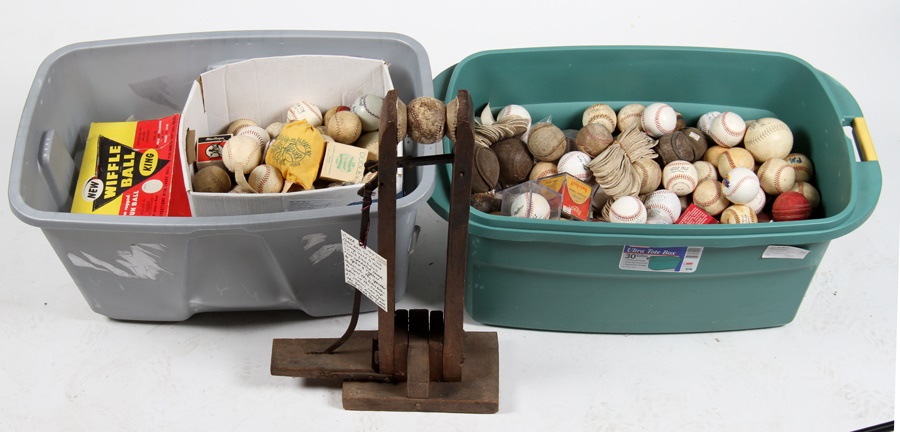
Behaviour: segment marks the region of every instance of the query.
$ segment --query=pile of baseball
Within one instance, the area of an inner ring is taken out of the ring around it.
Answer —
[[[264,127],[254,119],[243,118],[232,121],[223,133],[231,136],[222,148],[222,161],[226,169],[216,166],[208,166],[197,171],[192,178],[193,189],[198,192],[265,193],[280,193],[314,188],[288,184],[285,179],[289,173],[286,168],[267,164],[267,154],[282,132],[303,122],[315,139],[320,139],[327,144],[335,142],[368,149],[368,160],[378,160],[378,129],[383,98],[373,94],[359,96],[350,106],[336,106],[328,108],[324,111],[315,103],[304,100],[286,109],[283,120],[270,123]],[[312,173],[313,180],[319,180],[316,187],[338,186],[346,183],[320,180]]]
[[[785,123],[775,118],[745,119],[733,112],[709,112],[701,116],[695,127],[688,126],[680,113],[667,103],[629,104],[616,111],[606,103],[590,105],[583,113],[581,130],[563,130],[548,121],[533,123],[527,109],[518,105],[505,106],[495,121],[491,115],[490,106],[485,107],[480,119],[482,126],[512,116],[526,119],[529,125],[523,133],[502,138],[488,145],[500,163],[497,179],[475,176],[482,181],[473,187],[473,206],[479,210],[496,213],[496,199],[490,199],[492,194],[524,182],[565,172],[593,186],[592,221],[663,224],[686,223],[714,223],[739,224],[763,221],[791,221],[808,219],[819,203],[819,192],[812,186],[813,166],[808,156],[793,152],[793,133]],[[708,222],[687,222],[681,216],[689,207],[691,212],[701,212]]]

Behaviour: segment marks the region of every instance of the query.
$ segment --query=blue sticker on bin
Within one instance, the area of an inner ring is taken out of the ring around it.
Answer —
[[[626,245],[623,250],[619,265],[620,270],[663,272],[690,273],[695,271],[699,263],[703,248],[699,247],[650,247]]]

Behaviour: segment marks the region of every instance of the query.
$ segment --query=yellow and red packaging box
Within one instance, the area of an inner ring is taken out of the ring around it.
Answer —
[[[191,216],[182,172],[177,140],[180,113],[171,116],[153,120],[117,122],[97,122],[91,124],[70,212],[76,213],[137,216]]]
[[[564,217],[585,221],[588,219],[590,211],[592,189],[590,185],[566,173],[542,178],[538,182],[542,185],[547,187],[560,193],[562,197],[561,204],[561,212]]]

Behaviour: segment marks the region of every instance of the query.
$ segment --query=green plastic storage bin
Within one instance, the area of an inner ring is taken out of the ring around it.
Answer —
[[[642,225],[530,220],[491,215],[472,209],[469,230],[466,295],[466,309],[474,320],[489,325],[576,332],[641,333],[707,332],[771,327],[791,323],[830,241],[855,229],[872,214],[880,193],[882,175],[856,101],[840,83],[800,59],[780,53],[721,49],[658,47],[559,47],[489,51],[474,54],[440,74],[435,81],[435,95],[447,101],[460,89],[469,89],[477,110],[489,103],[497,109],[512,103],[526,106],[535,121],[550,116],[560,128],[580,129],[582,112],[593,103],[608,103],[616,110],[629,103],[669,102],[692,125],[705,111],[734,111],[746,119],[775,116],[789,125],[795,135],[794,151],[809,155],[818,174],[814,180],[823,201],[813,220],[743,225]],[[660,248],[703,248],[694,272],[666,272],[621,270],[626,245]],[[450,176],[447,167],[439,167],[431,206],[446,219]],[[761,257],[770,245],[792,246],[809,252],[803,259],[770,259]],[[853,125],[864,161],[860,161],[844,128]],[[443,151],[450,152],[453,145],[445,138]]]

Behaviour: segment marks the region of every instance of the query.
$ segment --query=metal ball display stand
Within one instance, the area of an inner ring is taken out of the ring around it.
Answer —
[[[365,243],[365,234],[368,230],[368,210],[376,182],[379,193],[378,208],[378,254],[387,260],[387,310],[378,309],[378,331],[354,331],[359,313],[360,292],[355,293],[353,315],[347,332],[340,339],[274,339],[272,349],[271,374],[281,376],[343,380],[343,408],[350,410],[454,412],[463,413],[497,413],[499,404],[499,365],[497,332],[466,332],[463,328],[464,301],[470,196],[474,153],[474,112],[470,95],[465,89],[458,92],[459,109],[450,115],[456,115],[456,141],[453,154],[418,157],[398,157],[396,150],[398,123],[397,93],[393,89],[385,96],[381,116],[377,172],[386,174],[366,183],[362,191],[364,201],[361,228],[361,243]],[[394,279],[396,252],[396,183],[393,176],[398,166],[409,167],[452,162],[452,174],[444,306],[443,311],[421,309],[395,310]]]

